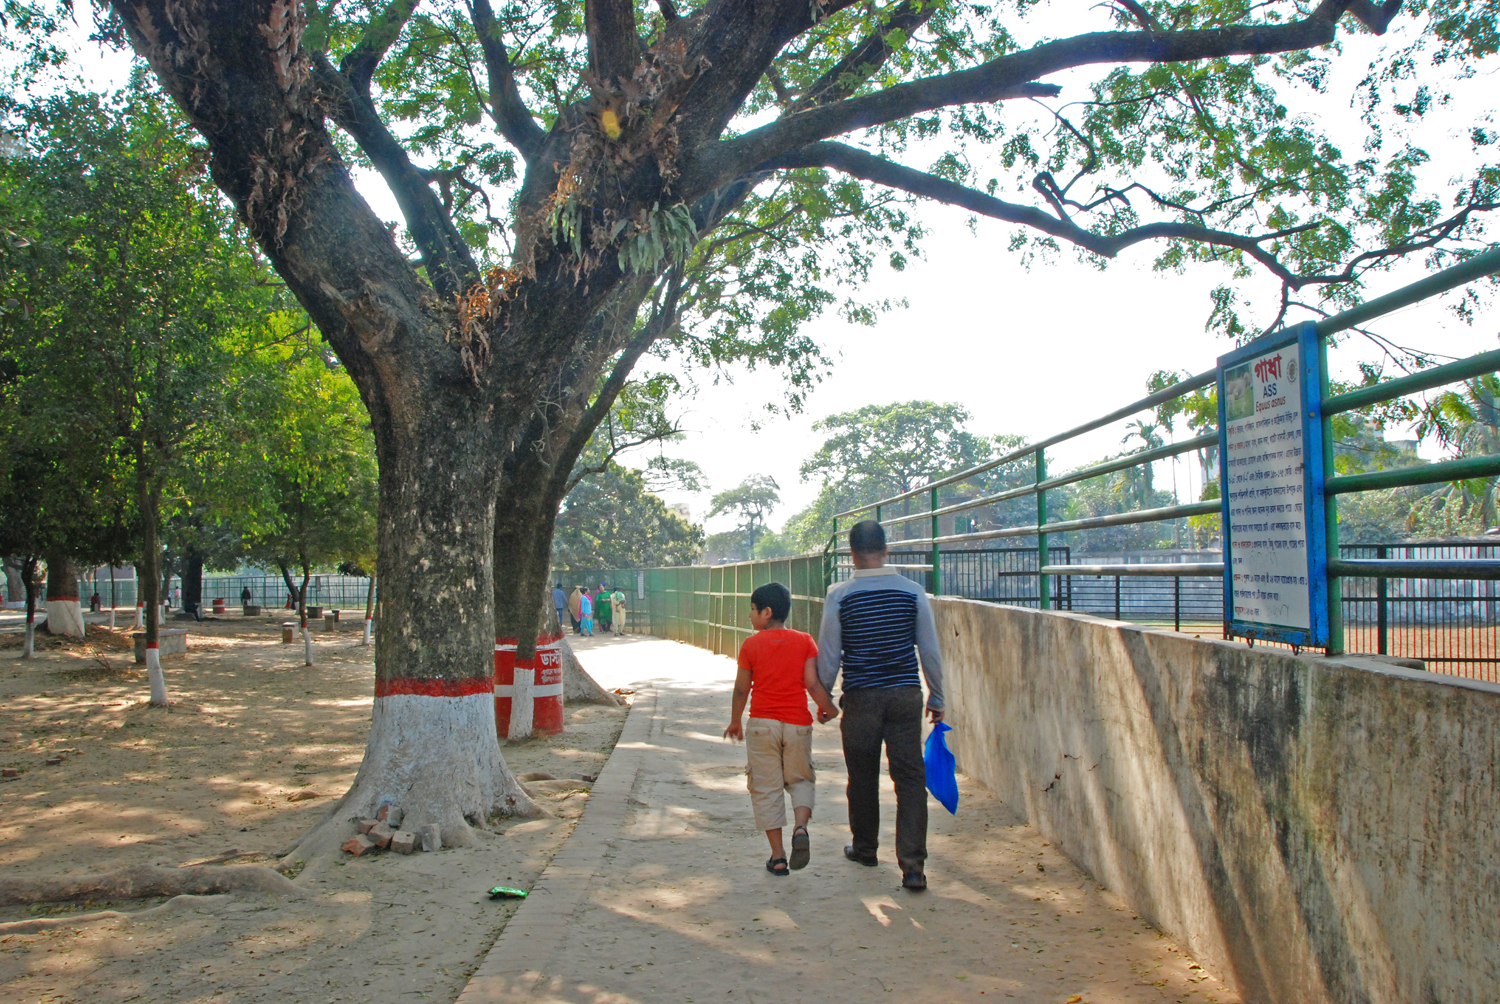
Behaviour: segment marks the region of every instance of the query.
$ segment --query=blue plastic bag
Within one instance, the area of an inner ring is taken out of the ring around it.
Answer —
[[[951,731],[951,727],[940,721],[934,725],[925,743],[924,760],[927,790],[952,814],[956,814],[959,795],[956,782],[956,759],[946,744],[944,733]]]

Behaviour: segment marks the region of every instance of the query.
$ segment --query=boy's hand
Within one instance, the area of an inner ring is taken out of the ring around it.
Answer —
[[[723,734],[725,738],[743,741],[744,737],[743,726],[741,720],[735,720],[725,729]]]
[[[828,704],[819,706],[818,711],[817,718],[820,724],[825,724],[838,717],[839,711],[836,705],[829,703]]]
[[[933,724],[944,721],[944,710],[930,707],[925,710]]]

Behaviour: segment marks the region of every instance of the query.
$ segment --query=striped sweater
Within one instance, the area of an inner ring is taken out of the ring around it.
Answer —
[[[831,690],[842,669],[844,690],[919,686],[918,668],[926,678],[929,692],[928,708],[944,708],[941,657],[930,603],[922,588],[889,566],[855,571],[853,579],[831,586],[826,597],[818,642],[818,671],[821,682]]]

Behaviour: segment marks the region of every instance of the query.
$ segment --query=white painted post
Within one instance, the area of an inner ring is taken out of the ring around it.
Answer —
[[[150,692],[150,705],[158,707],[166,707],[168,703],[164,677],[160,661],[159,646],[154,643],[148,643],[146,647],[146,659]]]

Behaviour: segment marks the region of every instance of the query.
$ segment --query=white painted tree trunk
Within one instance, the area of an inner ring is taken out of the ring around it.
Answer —
[[[26,622],[22,658],[31,658],[34,654],[35,624],[33,618],[28,618]]]
[[[144,603],[138,602],[135,614],[134,629],[144,629]]]
[[[364,621],[363,634],[363,639],[362,644],[365,646],[370,646],[372,642],[372,628],[373,620],[367,617]]]
[[[497,738],[492,687],[485,686],[479,692],[456,695],[417,693],[382,694],[377,686],[367,748],[359,771],[348,793],[283,861],[312,860],[333,854],[353,832],[351,819],[374,816],[383,803],[403,810],[402,829],[414,831],[432,822],[439,825],[443,846],[471,846],[475,841],[472,827],[486,827],[491,816],[540,816],[548,813],[530,799],[503,759]],[[433,681],[435,690],[444,687],[442,681]]]
[[[314,665],[313,656],[313,650],[312,637],[309,628],[304,624],[301,628],[301,633],[304,644],[304,653],[305,665],[310,666]]]
[[[46,600],[45,607],[47,615],[46,628],[50,634],[79,638],[85,637],[86,631],[80,603],[75,597],[56,600]]]
[[[112,632],[116,629],[116,612],[113,605],[110,610],[110,614],[109,627]]]
[[[161,666],[159,648],[155,645],[149,645],[146,649],[146,661],[150,691],[150,705],[156,707],[167,707],[168,699],[163,670]]]

